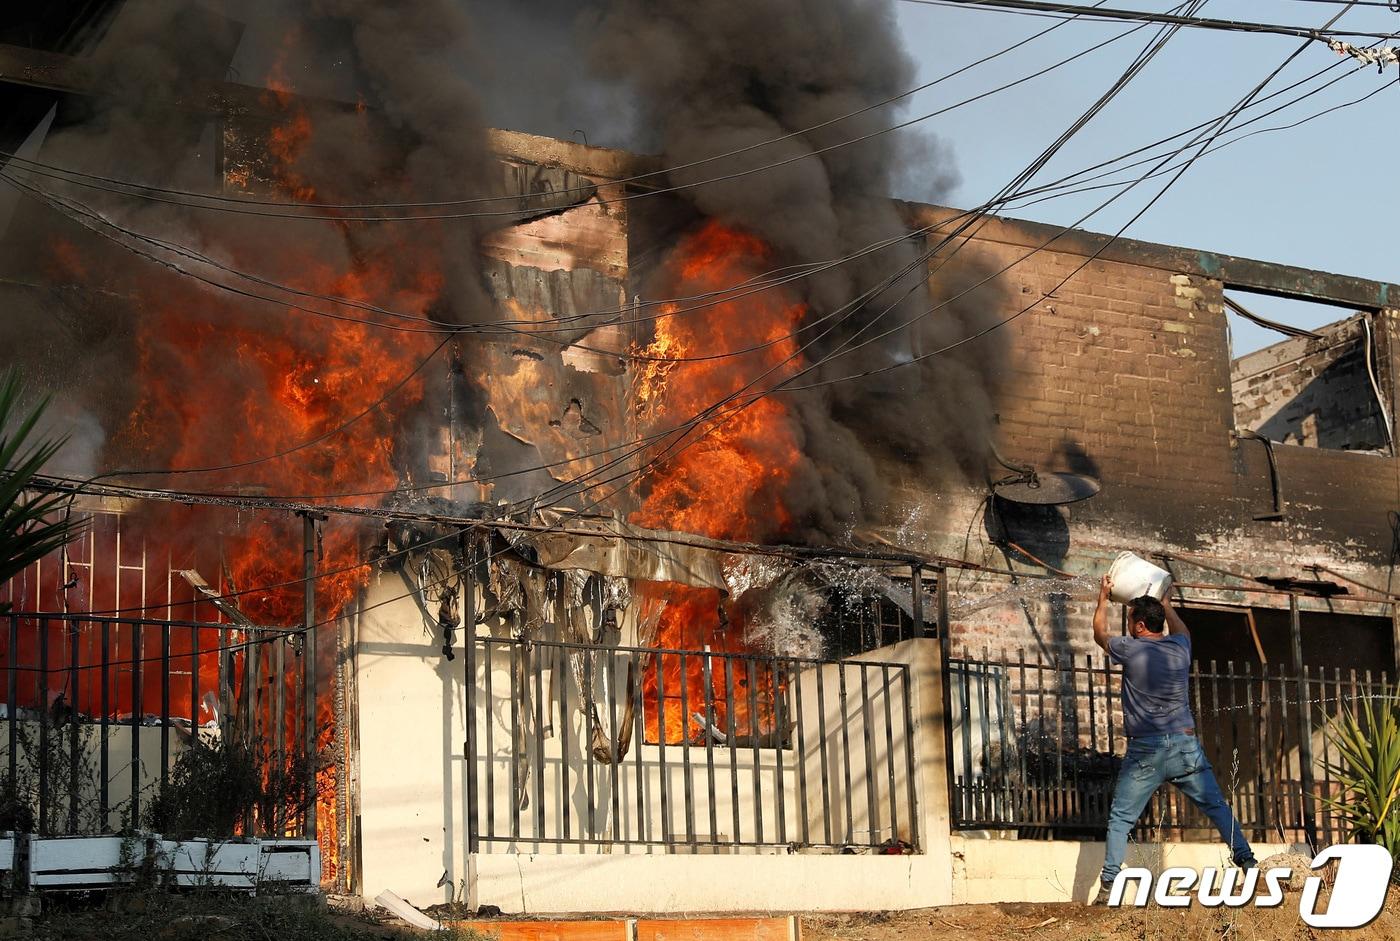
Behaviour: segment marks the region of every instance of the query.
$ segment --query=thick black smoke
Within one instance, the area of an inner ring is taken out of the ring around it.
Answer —
[[[477,41],[459,4],[444,0],[392,5],[362,0],[315,0],[230,4],[224,17],[183,1],[128,3],[80,51],[90,78],[88,94],[64,96],[38,157],[46,163],[158,186],[217,193],[223,185],[218,154],[232,173],[243,155],[267,154],[266,135],[304,110],[314,129],[289,162],[296,180],[323,203],[427,202],[499,194],[504,178],[489,149],[478,96],[460,63]],[[156,304],[182,303],[220,330],[243,325],[277,336],[279,320],[310,315],[205,287],[104,240],[35,198],[23,198],[3,238],[7,315],[0,319],[0,346],[25,368],[33,385],[58,394],[57,416],[81,428],[103,429],[63,455],[69,472],[85,473],[99,466],[163,465],[158,435],[138,454],[113,447],[139,394],[130,381],[138,325]],[[304,221],[196,210],[159,201],[127,198],[31,176],[12,164],[6,171],[26,182],[81,201],[113,222],[177,243],[276,283],[307,287],[309,259],[345,273],[373,262],[410,280],[429,268],[444,280],[430,315],[452,324],[488,319],[491,308],[477,260],[484,222],[398,223]],[[242,388],[241,366],[231,350],[220,350],[215,332],[205,353],[209,381]],[[262,195],[286,194],[269,167],[250,157],[251,190]],[[212,98],[226,82],[243,83],[252,105],[224,108]],[[259,89],[273,80],[295,95],[282,103]],[[183,336],[156,339],[155,357],[161,344],[189,344]],[[395,283],[385,293],[411,292],[415,285]],[[226,275],[224,282],[268,292]],[[22,291],[14,285],[27,280],[41,287]],[[81,293],[52,286],[82,283]]]
[[[826,122],[906,90],[915,83],[913,65],[900,44],[890,0],[615,0],[591,26],[594,65],[606,76],[627,81],[640,102],[640,125],[656,129],[668,167],[709,158]],[[794,397],[808,460],[790,491],[793,504],[811,530],[837,536],[853,523],[881,517],[890,458],[943,483],[982,472],[993,416],[993,397],[1002,362],[1001,340],[996,334],[956,351],[859,381],[839,382]],[[902,178],[949,179],[947,162],[919,166],[896,133],[839,148],[771,170],[697,186],[684,194],[703,215],[746,228],[766,240],[789,264],[832,260],[909,231],[889,193]],[[965,262],[935,274],[932,291],[918,282],[928,270],[917,258],[925,243],[910,239],[800,282],[813,319],[831,313],[911,263],[919,270],[877,293],[840,331],[814,343],[807,357],[817,363],[846,341],[856,343],[906,323],[889,336],[816,366],[802,384],[876,370],[943,347],[980,329],[1000,314],[996,290],[976,290],[924,316],[925,311],[986,276]],[[895,120],[887,107],[739,155],[671,174],[671,183],[690,184],[810,153],[878,130]]]
[[[499,194],[503,175],[486,142],[488,123],[660,152],[667,166],[699,160],[823,123],[910,88],[915,68],[901,47],[890,0],[538,0],[513,4],[460,0],[391,4],[369,0],[257,0],[225,6],[226,17],[177,0],[128,4],[93,37],[84,56],[92,93],[65,98],[39,159],[100,174],[205,192],[217,189],[220,150],[268,131],[245,114],[222,126],[200,104],[209,87],[228,80],[259,88],[274,74],[297,94],[326,100],[295,170],[324,202],[420,202]],[[892,478],[921,474],[939,482],[981,472],[1004,350],[998,334],[922,362],[851,383],[832,380],[897,364],[973,334],[1000,312],[999,292],[985,287],[925,315],[925,311],[985,276],[974,264],[949,265],[922,285],[924,240],[908,239],[797,283],[815,321],[870,290],[876,293],[831,335],[804,334],[813,371],[799,382],[832,383],[785,400],[793,404],[806,457],[789,495],[808,532],[840,536],[854,523],[881,518]],[[0,347],[63,398],[59,415],[82,433],[84,447],[69,454],[69,471],[129,465],[132,455],[100,452],[104,437],[124,427],[136,398],[129,379],[137,325],[152,292],[178,299],[222,327],[302,314],[204,289],[102,241],[31,199],[21,204],[0,246],[0,268],[8,278]],[[892,190],[932,198],[953,171],[941,148],[903,130],[759,172],[682,191],[694,210],[761,235],[785,264],[827,261],[909,232]],[[432,315],[447,322],[477,322],[492,311],[479,269],[477,243],[490,221],[333,224],[206,212],[59,186],[112,218],[282,283],[299,284],[308,255],[346,271],[364,260],[429,258],[446,279]],[[884,108],[739,155],[672,174],[672,183],[689,184],[804,155],[877,131],[896,119],[894,109]],[[239,367],[211,341],[207,381],[235,385]],[[884,281],[910,264],[916,271],[881,290]],[[890,337],[841,353],[892,326]],[[431,427],[442,403],[430,402],[423,419]],[[140,455],[160,467],[164,454]]]

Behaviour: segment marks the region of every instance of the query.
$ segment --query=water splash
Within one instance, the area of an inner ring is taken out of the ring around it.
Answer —
[[[1046,602],[1058,596],[1070,597],[1077,596],[1096,596],[1099,584],[1099,575],[1083,574],[1067,579],[1041,579],[1029,580],[988,595],[950,603],[950,617],[963,617],[988,608],[1014,604]]]

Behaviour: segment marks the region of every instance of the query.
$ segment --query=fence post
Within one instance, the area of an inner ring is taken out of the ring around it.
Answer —
[[[937,569],[936,597],[937,601],[937,629],[940,652],[940,679],[942,706],[942,721],[944,740],[944,762],[946,774],[946,792],[952,828],[956,829],[963,815],[961,802],[957,798],[957,792],[953,758],[954,746],[952,723],[951,673],[950,669],[951,651],[951,627],[949,623],[948,587],[947,568],[943,567]],[[964,737],[968,731],[964,728]]]
[[[922,566],[916,562],[911,568],[911,612],[914,622],[913,628],[915,636],[927,636],[923,607],[922,574]]]
[[[316,661],[316,564],[315,559],[317,514],[302,512],[303,526],[304,578],[303,689],[305,750],[308,772],[308,790],[304,829],[305,837],[310,840],[317,840],[318,766],[318,723]]]
[[[479,851],[479,838],[476,745],[476,627],[475,590],[476,542],[473,536],[460,539],[464,569],[462,600],[464,657],[465,734],[464,753],[466,764],[467,818],[467,850],[470,855]],[[561,725],[567,725],[567,715],[561,706]]]
[[[1315,784],[1313,773],[1313,757],[1311,743],[1311,709],[1308,702],[1308,687],[1307,670],[1303,663],[1301,640],[1300,614],[1297,594],[1290,594],[1290,629],[1292,648],[1292,657],[1299,693],[1299,742],[1302,823],[1305,837],[1314,852],[1318,846],[1313,800]]]

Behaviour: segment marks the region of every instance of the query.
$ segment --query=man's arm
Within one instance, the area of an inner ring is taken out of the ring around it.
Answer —
[[[1190,639],[1191,633],[1184,622],[1174,609],[1169,593],[1163,597],[1163,604],[1170,635],[1180,635]]]
[[[1107,624],[1107,609],[1112,583],[1110,576],[1104,575],[1101,581],[1099,599],[1093,618],[1093,635],[1095,643],[1107,652],[1109,638]]]

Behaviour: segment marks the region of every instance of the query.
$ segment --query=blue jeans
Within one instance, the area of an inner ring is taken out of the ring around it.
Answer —
[[[1105,861],[1100,880],[1110,885],[1121,869],[1126,852],[1128,836],[1154,792],[1164,783],[1170,782],[1180,789],[1216,827],[1230,848],[1236,866],[1255,866],[1254,855],[1219,787],[1212,769],[1196,737],[1183,732],[1131,738],[1117,778],[1107,829]]]

